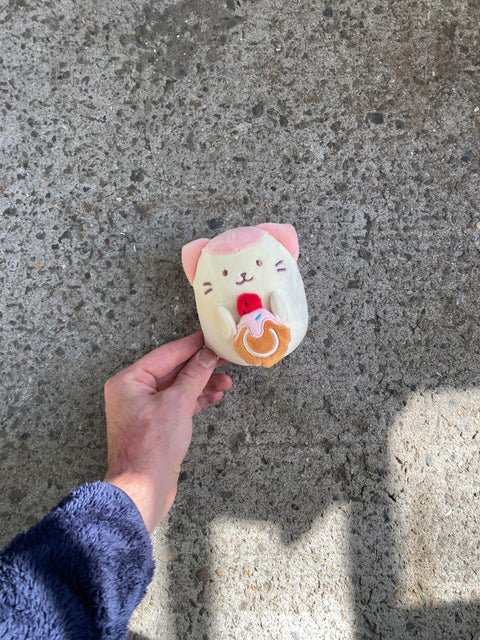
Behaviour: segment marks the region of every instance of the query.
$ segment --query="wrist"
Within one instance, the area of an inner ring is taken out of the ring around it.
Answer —
[[[154,527],[152,520],[154,511],[153,502],[151,497],[153,493],[152,489],[148,487],[148,479],[145,479],[135,474],[123,473],[117,475],[107,472],[104,481],[117,487],[124,491],[131,499],[135,504],[141,515],[147,529],[151,533]]]
[[[152,533],[156,526],[161,523],[166,516],[173,502],[176,492],[176,481],[173,488],[165,483],[156,483],[151,477],[137,473],[132,473],[124,472],[117,474],[111,472],[107,470],[104,481],[117,487],[124,491],[131,499],[135,504],[140,514],[149,533]]]

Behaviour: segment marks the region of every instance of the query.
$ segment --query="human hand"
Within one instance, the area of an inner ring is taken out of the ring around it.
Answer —
[[[217,359],[214,353],[204,347],[203,334],[200,332],[164,345],[146,355],[108,380],[105,385],[105,400],[107,431],[108,466],[104,481],[119,487],[129,495],[137,506],[150,533],[164,519],[174,501],[181,464],[188,450],[192,435],[192,415],[219,401],[232,384],[231,378],[224,374],[215,374],[214,369],[226,361]]]

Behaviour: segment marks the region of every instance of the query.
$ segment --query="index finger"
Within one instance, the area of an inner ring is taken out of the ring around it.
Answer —
[[[204,339],[202,331],[172,342],[167,343],[145,355],[136,362],[135,366],[148,373],[157,379],[163,377],[188,360],[198,351],[204,346]]]

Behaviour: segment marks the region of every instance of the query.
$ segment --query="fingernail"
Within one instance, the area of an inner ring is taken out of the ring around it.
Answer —
[[[199,362],[208,369],[214,367],[217,361],[217,357],[211,350],[207,348],[203,348],[199,354]]]

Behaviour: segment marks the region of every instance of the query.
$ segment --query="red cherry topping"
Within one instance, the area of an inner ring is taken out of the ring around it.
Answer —
[[[261,298],[257,294],[249,293],[244,293],[237,297],[237,310],[240,316],[246,315],[251,312],[262,308],[262,302]]]

